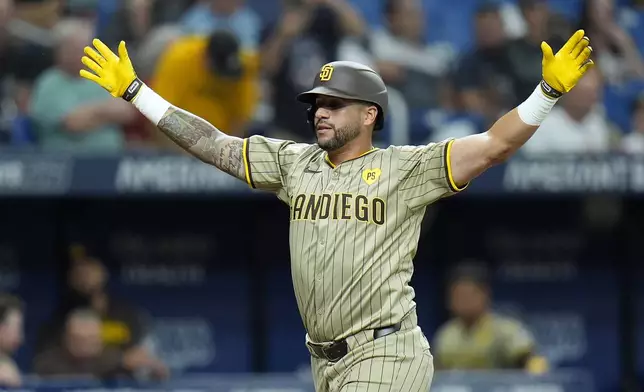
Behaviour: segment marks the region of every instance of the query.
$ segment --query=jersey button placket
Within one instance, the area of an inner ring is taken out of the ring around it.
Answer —
[[[336,185],[337,181],[339,177],[339,173],[337,169],[332,172],[331,177],[325,189],[325,192],[329,193],[333,192],[334,189]]]

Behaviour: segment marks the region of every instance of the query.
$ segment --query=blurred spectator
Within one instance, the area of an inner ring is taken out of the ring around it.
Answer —
[[[130,54],[131,59],[135,65],[137,71],[137,75],[143,80],[147,82],[152,78],[159,62],[161,58],[171,45],[184,35],[179,27],[171,24],[160,26],[152,31],[140,42],[136,45],[136,49]]]
[[[59,23],[55,29],[56,51],[56,65],[43,73],[38,79],[34,87],[30,111],[39,143],[45,150],[58,150],[114,152],[123,149],[125,141],[122,126],[134,120],[137,112],[130,104],[122,100],[115,100],[96,84],[79,77],[80,61],[84,47],[90,43],[93,35],[93,27],[88,21],[77,19],[69,19]]]
[[[12,122],[16,115],[16,103],[9,92],[8,79],[15,73],[16,69],[12,69],[13,61],[14,57],[10,49],[10,39],[7,29],[7,25],[13,14],[13,0],[0,0],[0,144],[8,143],[11,139],[11,134]]]
[[[554,51],[559,43],[554,43],[549,32],[549,20],[550,12],[548,7],[547,0],[519,0],[519,6],[527,26],[527,31],[524,37],[511,41],[508,47],[508,60],[511,66],[514,101],[512,106],[517,106],[522,102],[532,93],[542,77],[542,59],[541,42],[546,41],[551,45],[555,45]]]
[[[174,0],[170,2],[155,0],[105,0],[114,2],[105,13],[104,21],[98,26],[98,35],[105,44],[116,49],[120,41],[126,41],[131,58],[134,63],[139,77],[146,81],[151,77],[157,62],[162,54],[172,42],[185,34],[178,22],[179,18],[190,6],[194,4],[196,0]]]
[[[107,0],[116,3],[111,5],[113,12],[106,12],[105,20],[100,24],[98,34],[99,38],[110,47],[116,47],[121,40],[127,42],[129,49],[138,49],[141,41],[154,37],[157,28],[164,26],[172,26],[178,23],[179,17],[196,1],[192,0],[174,0],[170,1],[148,0]],[[137,50],[132,50],[133,54]]]
[[[23,70],[26,81],[31,82],[43,71],[52,65],[54,60],[52,30],[61,19],[63,12],[64,0],[15,0],[13,16],[7,27],[18,53],[20,66]]]
[[[0,294],[0,387],[20,387],[22,383],[20,372],[16,364],[11,356],[16,352],[23,342],[23,306],[21,302],[18,298],[4,294]]]
[[[261,63],[264,72],[271,82],[271,100],[274,110],[274,117],[269,131],[273,137],[301,141],[311,141],[312,133],[306,122],[306,111],[308,105],[296,102],[295,95],[309,88],[321,66],[328,62],[338,60],[351,60],[373,65],[371,56],[362,45],[365,37],[366,27],[361,15],[345,0],[282,0],[284,11],[281,20],[263,31]]]
[[[460,59],[458,68],[454,76],[454,81],[461,100],[466,111],[481,117],[486,125],[490,125],[504,112],[513,105],[515,101],[512,79],[512,65],[508,57],[508,40],[504,30],[498,4],[496,2],[486,1],[477,9],[475,16],[475,46],[473,50],[465,55]],[[534,66],[540,66],[540,61]]]
[[[105,347],[101,335],[101,319],[97,312],[90,309],[76,309],[70,313],[66,321],[62,340],[60,345],[56,345],[37,355],[34,360],[34,371],[40,376],[93,377],[104,379],[127,375],[125,364],[121,363],[120,351],[112,347]]]
[[[621,145],[621,151],[631,154],[644,154],[644,95],[640,95],[633,104],[631,118],[631,129],[629,133],[622,138]]]
[[[53,64],[53,55],[51,45],[51,28],[59,19],[61,12],[61,2],[57,0],[24,1],[0,0],[0,133],[0,142],[7,142],[11,139],[15,139],[16,124],[22,122],[27,111],[33,82],[41,72]]]
[[[188,34],[208,35],[217,30],[227,29],[233,32],[238,38],[243,48],[247,50],[255,50],[258,48],[262,23],[258,15],[250,8],[246,6],[244,0],[200,0],[195,4],[181,17],[180,24],[184,32]]]
[[[113,5],[115,11],[108,16],[106,21],[97,32],[98,37],[107,45],[111,47],[117,47],[121,40],[127,42],[130,50],[136,47],[137,43],[144,38],[151,28],[153,23],[152,16],[152,8],[154,4],[154,0],[111,0],[117,3]],[[176,5],[182,5],[182,1],[174,1],[169,3],[170,8]]]
[[[235,36],[225,31],[216,31],[208,37],[194,36],[181,38],[170,45],[166,53],[162,55],[156,71],[150,82],[155,91],[175,105],[207,120],[228,134],[244,136],[246,128],[255,111],[259,96],[259,67],[257,54],[243,50]],[[165,136],[161,136],[168,146],[174,146]]]
[[[610,151],[614,133],[614,129],[607,118],[602,102],[601,96],[603,89],[603,79],[599,71],[595,68],[587,72],[574,89],[562,97],[543,122],[535,134],[523,147],[522,151],[527,154],[562,153],[605,153]]]
[[[164,364],[152,355],[144,344],[147,336],[147,326],[141,311],[125,302],[111,296],[106,291],[108,276],[105,267],[99,260],[88,257],[83,247],[75,247],[72,252],[73,258],[72,264],[68,277],[68,290],[51,321],[41,328],[41,333],[36,350],[40,353],[46,352],[52,348],[59,347],[68,315],[77,309],[90,308],[100,316],[101,322],[101,333],[104,346],[115,350],[133,362],[130,370],[149,370],[153,376],[162,378],[167,376],[167,370]]]
[[[454,50],[448,43],[435,43],[428,45],[425,41],[425,16],[420,0],[386,0],[384,14],[386,22],[384,27],[377,30],[371,34],[370,46],[374,56],[379,71],[386,83],[400,91],[411,108],[433,108],[439,105],[442,78],[447,74],[454,60]]]
[[[534,371],[545,370],[543,360],[534,355],[535,343],[531,334],[518,321],[492,313],[490,309],[490,291],[485,274],[475,270],[467,271],[463,270],[456,273],[450,283],[448,296],[450,310],[454,318],[443,325],[436,334],[433,345],[436,368],[442,370],[505,369],[514,369],[527,368]]]
[[[613,84],[634,79],[640,79],[644,77],[644,63],[641,55],[632,38],[622,27],[617,24],[615,14],[615,0],[588,0],[583,2],[581,20],[578,27],[585,29],[586,35],[591,37],[594,51],[593,57],[609,83]]]

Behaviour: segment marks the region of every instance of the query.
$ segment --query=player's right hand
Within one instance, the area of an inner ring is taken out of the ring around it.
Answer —
[[[91,72],[85,69],[80,70],[80,76],[96,83],[105,89],[114,97],[123,97],[128,88],[137,77],[126,49],[125,42],[121,41],[118,48],[118,56],[111,51],[105,44],[98,39],[95,39],[91,42],[96,50],[88,46],[84,48],[85,56],[82,57],[82,62]]]

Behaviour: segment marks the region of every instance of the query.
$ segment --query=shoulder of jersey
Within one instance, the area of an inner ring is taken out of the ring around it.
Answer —
[[[318,145],[314,143],[312,144],[301,144],[302,148],[301,152],[298,157],[297,161],[310,161],[318,158],[326,152],[318,146]]]

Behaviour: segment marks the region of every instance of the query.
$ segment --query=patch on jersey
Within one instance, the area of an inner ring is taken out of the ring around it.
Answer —
[[[380,176],[382,172],[380,168],[377,168],[373,169],[367,169],[362,172],[362,179],[369,185],[371,185],[377,181]]]
[[[332,75],[334,70],[333,66],[327,64],[322,67],[319,76],[320,76],[320,80],[325,82],[331,80]]]

